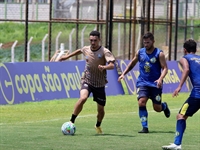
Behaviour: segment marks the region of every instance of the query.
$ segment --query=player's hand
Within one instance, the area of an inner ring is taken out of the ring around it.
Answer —
[[[53,62],[53,58],[52,59],[51,57],[50,62]]]
[[[159,80],[159,79],[153,82],[157,83],[157,88],[162,88],[162,83],[163,85],[162,80]]]
[[[98,69],[101,71],[105,70],[105,66],[101,65],[100,66],[99,64]]]
[[[58,62],[62,61],[62,56],[58,58],[54,61],[56,62]]]
[[[119,82],[123,79],[124,79],[124,75],[122,74],[121,74],[118,79],[118,83]]]
[[[172,95],[172,97],[178,96],[179,91],[180,93],[181,88],[179,87],[177,88],[176,88]]]

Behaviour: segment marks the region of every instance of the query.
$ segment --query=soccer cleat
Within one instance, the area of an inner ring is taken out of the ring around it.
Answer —
[[[181,150],[181,145],[177,145],[173,143],[169,144],[171,145],[166,146],[162,146],[162,149],[165,150]]]
[[[95,127],[97,134],[103,134],[102,130],[100,126],[98,127],[95,126]]]
[[[165,116],[168,118],[170,117],[170,111],[166,102],[164,102],[166,105],[166,109],[164,111]]]
[[[148,128],[144,127],[143,128],[143,129],[137,133],[149,133],[149,132]]]

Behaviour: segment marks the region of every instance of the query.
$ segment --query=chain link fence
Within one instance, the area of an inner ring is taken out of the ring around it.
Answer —
[[[69,49],[71,52],[77,49],[89,44],[88,35],[93,30],[100,30],[102,37],[102,45],[109,48],[118,59],[131,59],[134,55],[134,54],[142,45],[141,36],[147,31],[153,32],[155,36],[155,46],[165,51],[167,60],[178,60],[182,55],[182,46],[184,41],[189,38],[195,39],[199,45],[200,39],[200,23],[199,19],[200,15],[200,0],[191,0],[185,1],[179,0],[178,4],[176,0],[120,0],[29,0],[28,4],[22,0],[0,0],[0,27],[1,33],[4,34],[0,39],[0,62],[4,62],[39,61],[48,61],[50,57],[54,54],[55,50],[59,49],[60,43],[65,43],[65,49]],[[16,24],[21,24],[22,28],[21,32],[17,34]],[[6,31],[8,22],[13,24],[13,29]],[[81,56],[72,59],[83,59],[83,57]],[[16,35],[15,36],[5,37],[8,35]],[[25,38],[19,38],[21,34]],[[198,47],[198,54],[200,53],[199,46]]]

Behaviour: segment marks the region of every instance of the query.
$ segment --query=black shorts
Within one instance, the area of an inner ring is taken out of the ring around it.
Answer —
[[[100,105],[105,106],[106,102],[106,98],[105,87],[94,87],[84,82],[84,84],[83,82],[81,86],[81,90],[83,89],[87,89],[89,93],[88,96],[89,97],[92,92],[93,95],[93,101],[95,101]]]
[[[200,108],[200,101],[199,97],[198,99],[193,97],[189,97],[182,106],[179,112],[179,114],[181,114],[187,116],[193,116]]]
[[[150,99],[151,99],[154,104],[161,104],[162,100],[162,90],[161,88],[151,87],[145,86],[141,86],[143,87],[138,87],[137,90],[137,97],[138,101],[141,97],[146,97]]]

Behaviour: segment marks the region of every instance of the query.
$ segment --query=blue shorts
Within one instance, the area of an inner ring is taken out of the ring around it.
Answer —
[[[200,100],[199,98],[189,97],[182,106],[179,112],[179,114],[181,114],[187,116],[193,116],[200,108]]]
[[[145,86],[141,86],[143,87],[138,87],[137,90],[137,97],[138,101],[141,97],[148,97],[146,98],[151,99],[154,104],[161,104],[162,100],[162,90],[161,88],[151,87]]]
[[[93,101],[95,101],[100,105],[105,106],[106,102],[106,98],[105,87],[97,87],[99,88],[90,85],[84,82],[83,84],[82,82],[81,89],[81,90],[84,89],[88,90],[89,94],[88,95],[88,98],[92,92],[93,95]]]

